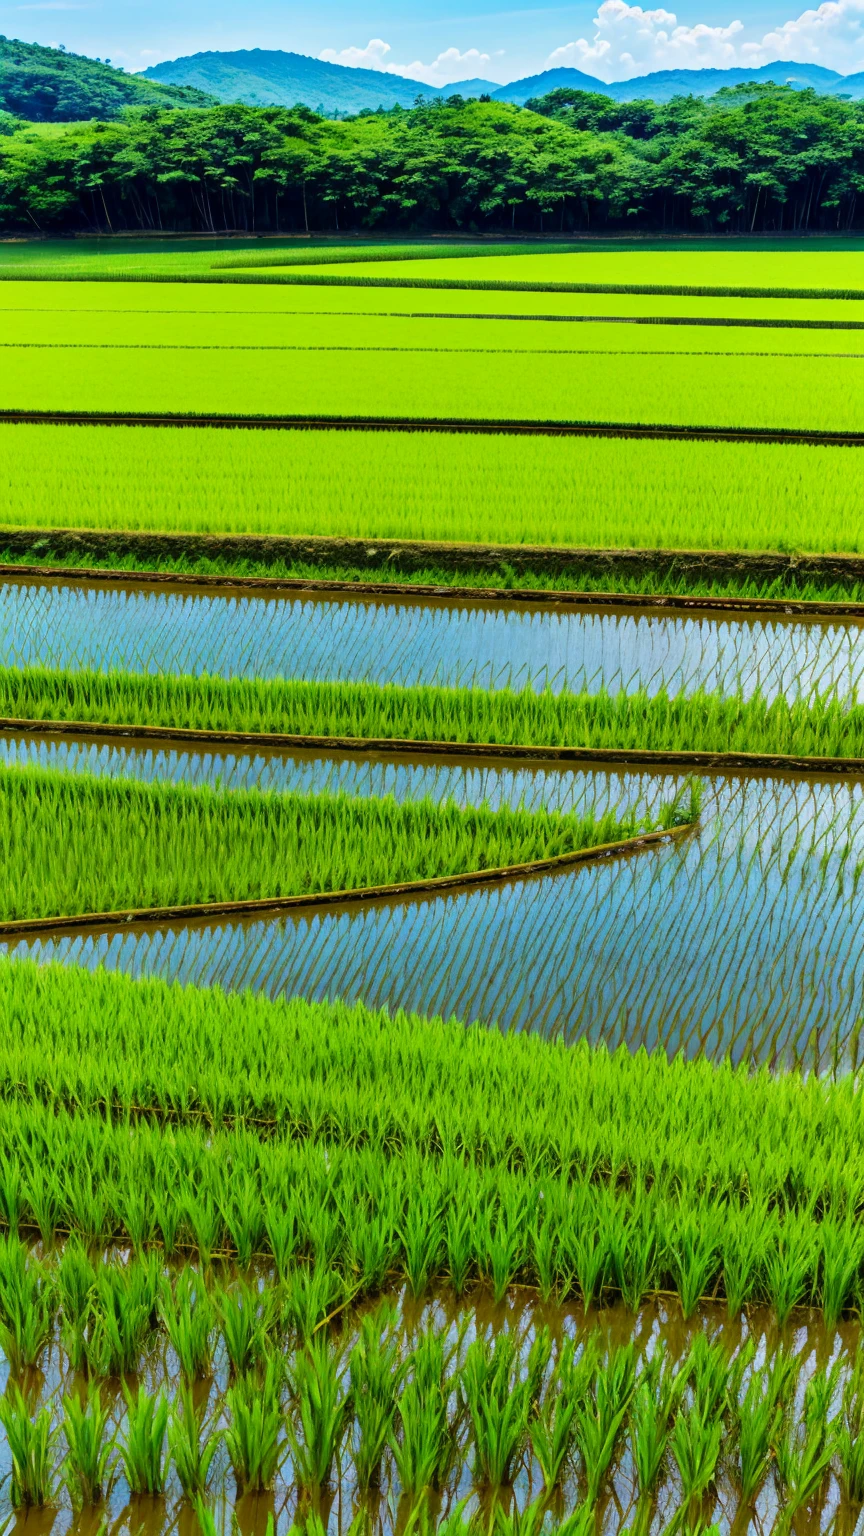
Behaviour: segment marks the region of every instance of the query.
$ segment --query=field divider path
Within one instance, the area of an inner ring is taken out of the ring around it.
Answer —
[[[0,425],[62,425],[132,427],[205,427],[226,429],[336,431],[468,433],[510,435],[621,438],[645,440],[696,441],[844,447],[864,447],[864,431],[832,431],[802,428],[739,428],[626,422],[465,417],[397,417],[308,415],[260,415],[136,412],[50,411],[7,408],[0,410]]]
[[[776,771],[795,773],[864,776],[864,758],[823,757],[692,750],[541,745],[514,743],[472,742],[386,737],[375,738],[196,729],[187,727],[92,721],[82,722],[0,717],[0,733],[33,736],[73,736],[186,743],[203,747],[226,745],[240,746],[252,752],[257,748],[315,750],[329,753],[460,757],[573,764],[592,764],[678,768],[740,774]],[[284,898],[305,902],[308,897]]]
[[[0,938],[33,933],[131,925],[165,921],[206,919],[211,917],[276,913],[287,910],[359,903],[408,895],[497,883],[622,855],[690,834],[695,826],[695,822],[672,828],[641,833],[633,837],[515,865],[471,871],[387,885],[275,897],[85,914],[8,920],[0,922]]]
[[[176,586],[184,590],[241,590],[381,596],[398,598],[449,598],[483,602],[637,610],[651,609],[732,613],[763,613],[776,616],[849,617],[864,619],[864,603],[794,599],[650,593],[633,593],[509,587],[479,587],[390,581],[361,581],[300,577],[259,577],[86,567],[56,566],[36,564],[0,563],[0,578],[19,576],[77,581],[145,585]]]
[[[303,561],[325,565],[392,567],[393,572],[439,568],[528,570],[558,575],[568,570],[596,576],[657,574],[658,569],[693,579],[735,577],[766,581],[788,578],[864,581],[864,554],[808,554],[761,551],[478,544],[442,541],[312,535],[215,534],[62,528],[11,528],[0,529],[0,549],[7,553],[89,556],[94,558],[255,560],[260,563]],[[243,576],[82,565],[58,565],[45,561],[0,563],[0,576],[179,588],[343,592],[358,595],[407,596],[589,606],[677,608],[807,615],[864,617],[864,603],[807,599],[608,592],[509,587],[476,587],[392,581],[333,580],[316,577]]]

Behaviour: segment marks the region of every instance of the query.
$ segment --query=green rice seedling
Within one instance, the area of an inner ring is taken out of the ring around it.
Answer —
[[[282,1431],[283,1417],[280,1399],[281,1373],[275,1356],[269,1356],[261,1381],[250,1375],[239,1376],[225,1396],[230,1419],[224,1433],[224,1441],[235,1477],[238,1494],[267,1492],[272,1486],[282,1461]]]
[[[502,1301],[519,1273],[524,1261],[524,1218],[521,1212],[507,1213],[499,1212],[497,1219],[488,1221],[485,1234],[485,1269],[492,1288],[493,1299],[496,1304]]]
[[[666,1457],[669,1440],[669,1425],[665,1402],[657,1400],[652,1382],[642,1381],[635,1394],[630,1417],[630,1440],[633,1463],[638,1483],[640,1516],[650,1507]]]
[[[195,1196],[187,1200],[185,1206],[185,1221],[196,1246],[202,1267],[206,1269],[210,1264],[213,1253],[220,1245],[224,1230],[224,1218],[217,1204],[208,1191],[198,1191]]]
[[[753,1372],[741,1402],[734,1406],[733,1464],[741,1502],[747,1506],[753,1503],[766,1477],[772,1454],[772,1447],[776,1442],[783,1419],[783,1406],[769,1371]]]
[[[8,1361],[12,1375],[20,1375],[24,1370],[35,1366],[50,1336],[56,1307],[56,1291],[53,1282],[40,1264],[27,1256],[17,1238],[10,1238],[0,1243],[0,1346]]]
[[[783,1493],[781,1512],[776,1529],[782,1533],[790,1530],[796,1514],[817,1495],[822,1487],[835,1452],[836,1441],[834,1435],[828,1433],[826,1424],[789,1424],[785,1434],[778,1435],[774,1447],[777,1469]]]
[[[91,1303],[96,1284],[96,1269],[77,1237],[70,1237],[65,1245],[57,1266],[56,1275],[57,1290],[61,1308],[61,1335],[63,1346],[73,1370],[80,1371],[85,1367],[87,1355],[87,1329],[91,1314]]]
[[[282,1301],[284,1318],[288,1327],[294,1330],[302,1343],[307,1344],[324,1321],[345,1300],[346,1290],[344,1281],[338,1273],[322,1262],[311,1266],[299,1266],[289,1272],[284,1281]]]
[[[362,1492],[379,1487],[383,1455],[393,1432],[397,1396],[405,1373],[398,1342],[394,1336],[395,1311],[384,1302],[376,1312],[363,1318],[358,1338],[350,1354],[351,1406],[357,1435],[353,1458],[358,1488]]]
[[[416,1297],[421,1296],[427,1289],[431,1276],[438,1271],[441,1262],[442,1240],[441,1212],[436,1206],[416,1200],[411,1200],[399,1233],[404,1255],[403,1261],[405,1275],[412,1293]]]
[[[671,1245],[671,1267],[685,1319],[692,1317],[701,1298],[710,1288],[718,1267],[719,1213],[714,1210],[703,1208],[695,1211],[683,1221]]]
[[[596,1504],[600,1489],[613,1458],[621,1429],[635,1390],[635,1352],[632,1344],[613,1350],[605,1366],[597,1367],[590,1391],[577,1406],[575,1417],[575,1437],[581,1454],[586,1484],[586,1502],[592,1507]]]
[[[786,1322],[793,1308],[804,1301],[814,1286],[816,1257],[815,1235],[809,1224],[787,1217],[783,1224],[776,1244],[767,1248],[762,1260],[768,1294],[781,1325]]]
[[[6,1434],[12,1466],[11,1499],[13,1509],[41,1507],[50,1502],[54,1495],[54,1449],[57,1432],[52,1426],[50,1408],[44,1406],[32,1419],[27,1401],[16,1383],[10,1382],[0,1400],[0,1422]]]
[[[448,1415],[449,1386],[447,1382],[443,1343],[432,1331],[424,1334],[406,1364],[407,1378],[398,1400],[398,1431],[394,1430],[390,1442],[402,1490],[414,1503],[427,1492],[441,1487],[451,1467],[456,1447],[456,1430]]]
[[[676,1419],[671,1432],[670,1445],[681,1479],[682,1489],[682,1511],[689,1511],[695,1501],[702,1496],[714,1479],[718,1460],[723,1429],[722,1419],[705,1414],[701,1407],[693,1407],[689,1411],[680,1413]]]
[[[637,1197],[632,1216],[627,1220],[619,1222],[610,1231],[611,1268],[615,1283],[628,1310],[636,1313],[644,1299],[656,1286],[658,1259],[657,1233],[644,1202]]]
[[[107,1404],[103,1404],[98,1386],[92,1383],[84,1400],[72,1393],[63,1399],[64,1416],[62,1430],[66,1443],[63,1473],[74,1507],[81,1508],[100,1503],[109,1493],[114,1474],[115,1436],[109,1433],[110,1410]]]
[[[220,1322],[232,1373],[239,1376],[254,1369],[266,1356],[269,1335],[274,1323],[275,1297],[272,1291],[260,1291],[251,1283],[238,1280],[218,1297]]]
[[[607,1282],[612,1265],[612,1254],[608,1232],[602,1220],[581,1222],[577,1219],[575,1226],[567,1233],[567,1244],[582,1298],[584,1310],[588,1311],[593,1301],[599,1298]]]
[[[295,1210],[275,1200],[268,1200],[264,1207],[264,1227],[267,1245],[272,1256],[281,1281],[285,1282],[288,1278],[295,1258],[299,1236]]]
[[[736,1221],[728,1222],[721,1246],[724,1291],[730,1316],[738,1316],[745,1305],[753,1296],[769,1241],[764,1211],[750,1206]]]
[[[560,1485],[572,1446],[577,1403],[575,1397],[565,1391],[559,1379],[553,1381],[528,1423],[532,1451],[542,1473],[546,1492],[551,1493]]]
[[[159,1313],[177,1357],[184,1380],[191,1383],[209,1376],[212,1370],[216,1314],[214,1305],[200,1275],[186,1266],[176,1277],[173,1288],[167,1278],[163,1278],[159,1295]]]
[[[534,1408],[539,1400],[548,1368],[552,1358],[553,1344],[551,1330],[546,1323],[537,1328],[528,1351],[525,1375],[529,1406]]]
[[[147,1260],[125,1265],[107,1263],[97,1267],[91,1302],[91,1325],[85,1348],[88,1370],[99,1376],[113,1376],[136,1370],[141,1353],[155,1326],[159,1278],[156,1256],[151,1254]]]
[[[460,1385],[467,1404],[473,1433],[476,1478],[495,1492],[511,1482],[514,1464],[527,1441],[531,1391],[528,1381],[520,1379],[517,1369],[519,1356],[512,1335],[501,1332],[491,1347],[486,1339],[477,1339],[469,1346],[461,1374]]]
[[[169,1405],[164,1393],[150,1394],[140,1385],[136,1397],[124,1382],[123,1391],[127,1409],[125,1431],[120,1447],[123,1468],[131,1493],[157,1495],[163,1492],[166,1471],[165,1446],[169,1413]]]
[[[829,1219],[822,1222],[820,1228],[822,1246],[821,1295],[822,1308],[826,1323],[830,1327],[834,1326],[852,1302],[864,1257],[864,1243],[859,1224],[847,1218],[842,1224]]]
[[[352,1397],[340,1372],[341,1360],[323,1335],[312,1341],[305,1351],[298,1354],[294,1366],[293,1389],[297,1404],[297,1422],[288,1421],[287,1428],[297,1482],[304,1490],[316,1495],[329,1484],[334,1462],[338,1456],[347,1425]]]
[[[446,1269],[447,1277],[457,1297],[464,1297],[471,1275],[476,1253],[475,1232],[476,1214],[467,1204],[451,1205],[447,1213],[445,1225]]]
[[[687,1381],[692,1390],[694,1404],[702,1413],[705,1418],[710,1418],[719,1413],[726,1398],[730,1374],[730,1361],[722,1343],[710,1341],[706,1335],[700,1332],[694,1338],[685,1366]]]
[[[212,1461],[221,1440],[220,1432],[202,1423],[202,1415],[196,1408],[192,1387],[187,1379],[180,1384],[177,1400],[173,1403],[167,1426],[167,1433],[170,1456],[185,1497],[191,1500],[201,1497],[205,1491]]]

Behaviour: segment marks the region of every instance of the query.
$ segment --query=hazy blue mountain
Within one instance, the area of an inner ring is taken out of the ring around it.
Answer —
[[[325,113],[356,112],[364,108],[391,107],[397,104],[410,108],[418,95],[452,94],[475,95],[495,91],[495,82],[475,80],[433,89],[409,79],[377,71],[342,66],[289,52],[256,49],[231,52],[207,52],[158,64],[142,72],[145,77],[163,84],[193,86],[226,102],[241,102],[251,105],[275,105],[292,106],[300,102],[314,109],[321,108]]]
[[[498,87],[491,93],[494,99],[509,101],[519,105],[559,88],[590,90],[608,95],[618,102],[645,98],[664,103],[681,94],[710,95],[722,88],[748,83],[752,81],[791,84],[797,88],[814,87],[818,92],[848,94],[857,98],[864,95],[864,74],[844,77],[834,71],[818,65],[802,65],[783,61],[756,68],[701,69],[678,69],[654,72],[623,82],[605,84],[576,69],[558,68]]]
[[[857,99],[864,97],[864,73],[846,77],[821,66],[780,62],[756,68],[704,69],[678,69],[655,72],[624,82],[605,84],[585,72],[568,68],[553,69],[501,86],[478,78],[433,88],[397,75],[333,64],[291,52],[255,49],[232,52],[207,52],[154,65],[143,72],[144,77],[164,85],[193,87],[225,102],[292,106],[299,102],[328,114],[413,104],[417,96],[460,94],[465,97],[490,94],[493,99],[520,104],[562,87],[603,93],[620,102],[648,97],[661,103],[681,94],[711,95],[723,87],[755,81],[793,84],[797,88],[812,87],[821,92],[849,94]]]

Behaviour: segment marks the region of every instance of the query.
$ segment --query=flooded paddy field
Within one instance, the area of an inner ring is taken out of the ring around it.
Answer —
[[[850,700],[861,697],[864,656],[861,621],[706,614],[586,609],[447,599],[322,597],[284,593],[271,596],[183,591],[22,579],[5,581],[0,591],[0,666],[48,667],[267,679],[358,681],[406,686],[424,684],[561,691],[692,692],[697,688],[750,695],[801,697],[833,691]]]
[[[864,1004],[864,780],[798,774],[703,774],[704,796],[699,826],[682,840],[583,868],[422,898],[402,898],[246,920],[195,921],[7,941],[3,952],[267,994],[350,999],[559,1037],[677,1052],[841,1072],[857,1065]],[[680,773],[515,765],[380,755],[372,759],[305,751],[203,753],[143,745],[6,736],[0,754],[5,762],[31,762],[98,774],[251,787],[417,798],[601,813],[630,806],[650,814],[686,782]]]
[[[482,1289],[460,1299],[446,1290],[416,1299],[407,1288],[343,1313],[310,1343],[316,1372],[331,1385],[338,1426],[327,1441],[325,1477],[310,1487],[309,1380],[299,1362],[302,1344],[273,1274],[194,1269],[151,1265],[150,1283],[163,1287],[158,1321],[142,1329],[131,1369],[112,1375],[95,1363],[77,1370],[65,1344],[64,1323],[55,1319],[37,1363],[20,1376],[33,1415],[44,1408],[61,1437],[65,1399],[98,1390],[108,1433],[115,1434],[114,1471],[102,1509],[76,1516],[65,1489],[54,1507],[18,1517],[29,1533],[197,1531],[194,1509],[163,1446],[163,1489],[156,1497],[132,1493],[122,1451],[130,1436],[129,1395],[166,1393],[173,1438],[189,1404],[197,1417],[199,1445],[210,1450],[207,1484],[218,1528],[229,1528],[232,1508],[240,1532],[264,1536],[270,1516],[280,1534],[313,1512],[333,1536],[353,1528],[384,1534],[410,1529],[421,1450],[412,1439],[412,1412],[435,1403],[436,1484],[424,1501],[430,1527],[461,1530],[472,1514],[497,1531],[496,1508],[520,1528],[525,1511],[549,1510],[553,1528],[576,1509],[584,1532],[696,1530],[714,1522],[721,1534],[788,1530],[807,1536],[829,1529],[852,1536],[860,1508],[849,1434],[860,1406],[860,1323],[846,1321],[830,1326],[815,1312],[799,1308],[781,1328],[766,1308],[730,1317],[722,1304],[705,1304],[685,1322],[678,1303],[659,1297],[630,1312],[620,1303],[583,1310],[581,1302],[559,1304],[522,1289],[496,1304]],[[275,1476],[268,1492],[238,1494],[238,1456],[232,1438],[244,1389],[235,1339],[219,1318],[253,1296],[266,1329],[266,1369],[255,1390],[273,1419]],[[196,1366],[177,1347],[170,1288],[210,1310],[207,1348]],[[495,1375],[515,1406],[507,1433],[506,1476],[492,1472],[484,1418],[495,1398]],[[383,1434],[373,1435],[363,1402],[378,1359],[389,1369],[382,1400]],[[804,1500],[795,1481],[795,1458],[818,1444],[820,1464]],[[754,1457],[746,1434],[759,1403],[776,1405]],[[611,1426],[600,1450],[591,1430],[597,1412]],[[698,1473],[690,1459],[707,1423]],[[0,1473],[12,1470],[6,1444],[0,1450]],[[115,1253],[106,1268],[132,1264]]]

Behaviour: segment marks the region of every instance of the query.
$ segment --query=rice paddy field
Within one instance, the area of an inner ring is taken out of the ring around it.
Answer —
[[[0,1280],[0,1526],[44,1536],[694,1536],[855,1536],[864,1508],[864,960],[864,256],[857,241],[532,243],[123,241],[0,243]]]

